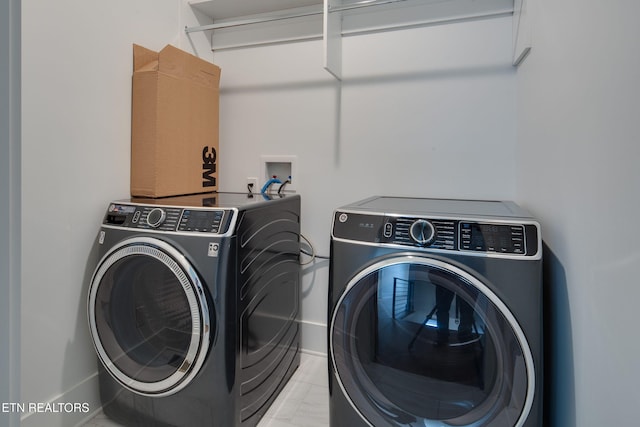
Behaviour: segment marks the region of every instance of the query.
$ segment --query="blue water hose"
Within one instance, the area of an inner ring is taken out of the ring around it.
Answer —
[[[283,183],[278,178],[274,177],[270,179],[262,186],[261,193],[266,193],[271,186],[271,185],[276,184],[278,184]]]

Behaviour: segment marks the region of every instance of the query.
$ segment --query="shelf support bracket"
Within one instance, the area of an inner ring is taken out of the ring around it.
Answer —
[[[342,12],[339,8],[343,0],[324,0],[323,21],[323,68],[341,82],[342,76]]]

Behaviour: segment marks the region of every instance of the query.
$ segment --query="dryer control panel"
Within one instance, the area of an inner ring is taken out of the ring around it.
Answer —
[[[232,210],[219,209],[181,208],[180,207],[139,205],[122,203],[113,203],[109,206],[102,225],[118,227],[171,232],[224,234],[228,230],[233,214]]]
[[[431,250],[454,251],[481,254],[499,254],[513,256],[534,256],[539,255],[538,229],[536,224],[505,221],[455,219],[408,216],[396,216],[346,212],[335,212],[333,227],[333,237],[347,240],[386,245],[417,247]]]

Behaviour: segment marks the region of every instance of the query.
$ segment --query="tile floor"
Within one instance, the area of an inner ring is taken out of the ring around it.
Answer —
[[[257,427],[325,427],[329,425],[327,370],[327,359],[323,356],[302,353],[300,366],[266,414]],[[101,413],[83,425],[86,427],[121,427],[121,425],[110,420]]]

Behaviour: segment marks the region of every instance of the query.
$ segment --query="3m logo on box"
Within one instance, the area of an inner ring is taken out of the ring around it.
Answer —
[[[203,188],[216,186],[216,178],[214,175],[216,171],[216,165],[217,153],[215,148],[211,147],[205,146],[202,152],[203,169],[202,176],[203,180],[202,185]]]

